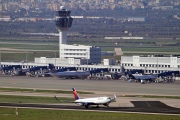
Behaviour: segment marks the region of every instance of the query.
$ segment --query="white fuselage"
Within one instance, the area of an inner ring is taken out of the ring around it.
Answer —
[[[59,77],[75,77],[79,78],[82,77],[86,77],[90,75],[90,72],[88,71],[67,71],[63,72],[59,72],[55,74]]]
[[[91,105],[97,105],[109,103],[111,102],[111,99],[108,97],[99,97],[95,98],[90,98],[80,99],[73,101],[76,103],[89,103]]]

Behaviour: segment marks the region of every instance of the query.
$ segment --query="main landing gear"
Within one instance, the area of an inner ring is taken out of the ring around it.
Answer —
[[[107,104],[102,104],[105,106],[109,107],[109,103],[105,103]]]

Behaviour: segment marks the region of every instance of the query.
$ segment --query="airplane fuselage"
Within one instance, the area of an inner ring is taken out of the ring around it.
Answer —
[[[111,98],[107,97],[99,97],[95,98],[90,98],[80,99],[73,101],[76,103],[82,103],[83,106],[83,103],[88,103],[88,105],[95,105],[106,104],[111,102]]]
[[[86,77],[90,75],[90,72],[88,71],[67,71],[63,72],[59,72],[55,73],[55,75],[61,78],[63,77],[68,78],[79,78]]]

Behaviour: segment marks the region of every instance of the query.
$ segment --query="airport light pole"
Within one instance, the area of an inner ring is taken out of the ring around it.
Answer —
[[[56,67],[56,50],[55,52],[55,69]]]
[[[157,57],[157,75],[159,73],[158,70],[159,65],[158,64],[158,54]]]
[[[28,66],[28,51],[26,51],[26,62]]]
[[[28,62],[27,58],[28,60],[28,55],[26,50],[26,63]]]
[[[0,51],[0,68],[1,66],[1,49]]]
[[[147,67],[145,67],[145,69],[144,74],[148,73],[145,71],[147,71]]]
[[[86,57],[87,61],[87,72],[88,70],[88,52],[86,52],[87,58]]]

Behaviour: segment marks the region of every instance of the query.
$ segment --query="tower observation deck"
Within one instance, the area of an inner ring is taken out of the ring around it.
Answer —
[[[56,11],[56,15],[55,22],[57,28],[59,32],[59,61],[57,62],[64,63],[68,61],[68,64],[81,64],[85,61],[88,66],[88,63],[96,63],[96,64],[101,62],[101,49],[102,48],[93,46],[77,45],[68,45],[67,42],[67,33],[68,29],[72,26],[73,18],[70,16],[71,12],[72,11],[69,11],[62,6],[60,10],[58,11]],[[80,61],[80,62],[77,61],[81,60]]]
[[[60,10],[56,12],[56,20],[55,20],[57,28],[59,32],[59,48],[61,44],[66,44],[67,42],[67,35],[68,27],[69,29],[72,25],[73,18],[70,16],[71,11],[69,11],[66,9],[65,9],[64,5],[63,7],[62,5]]]

